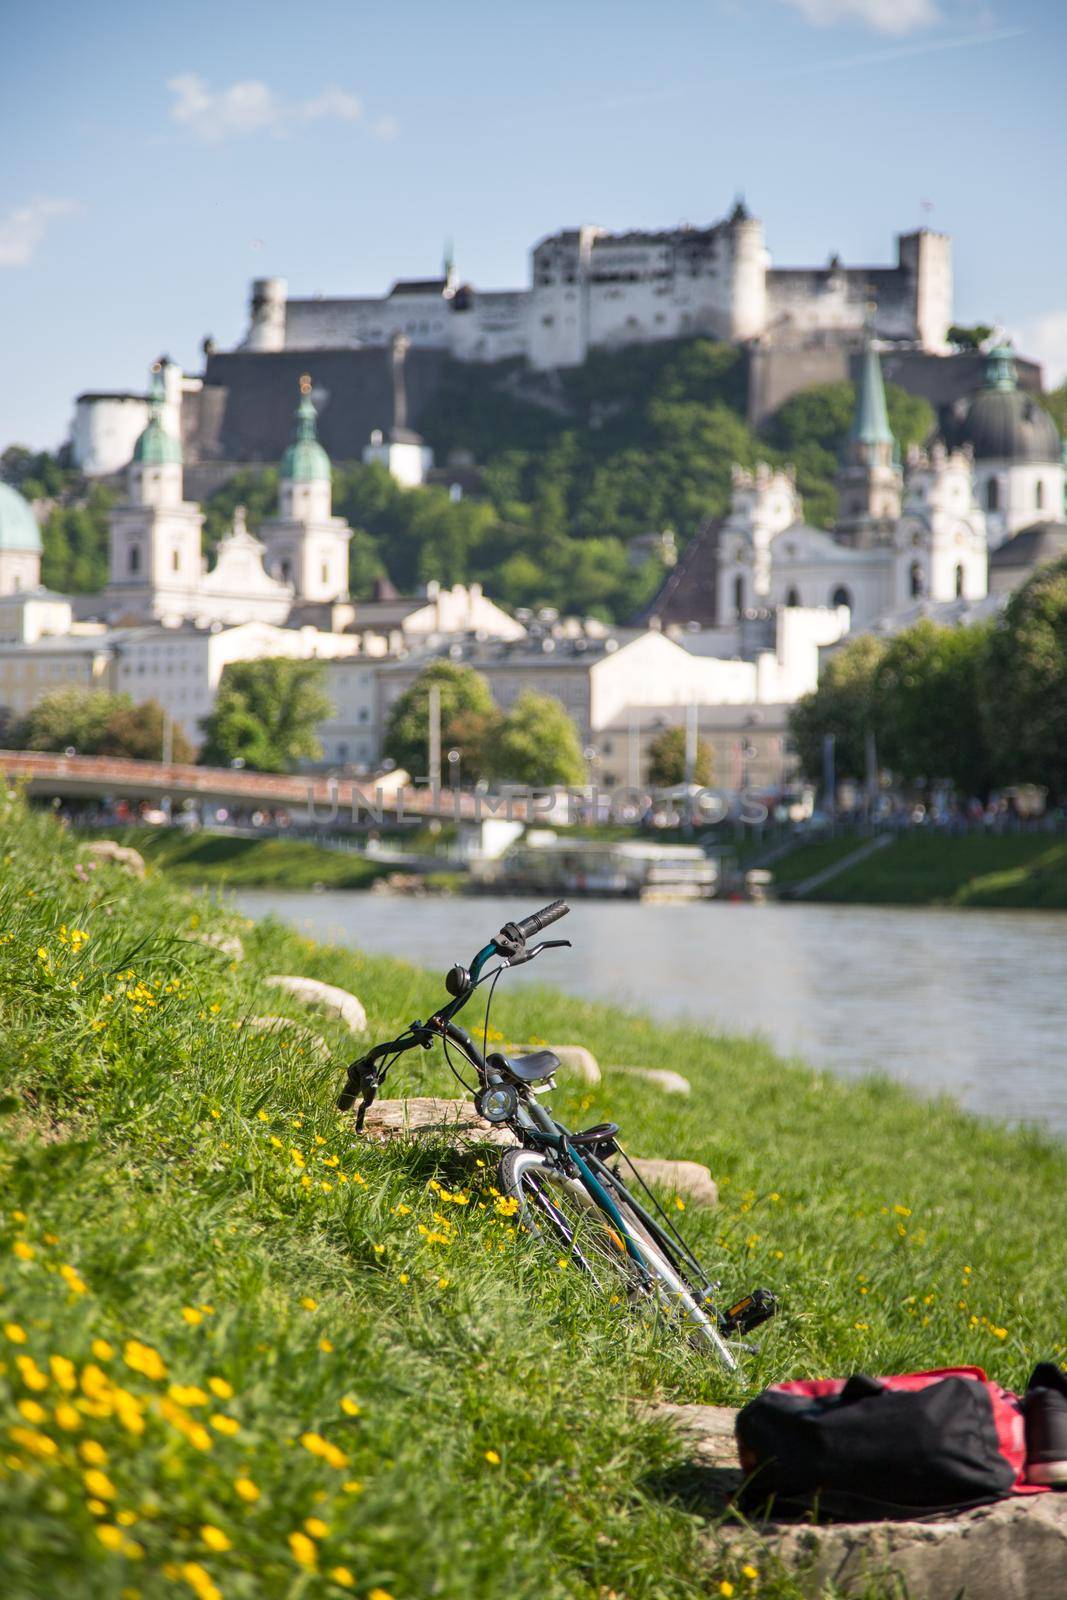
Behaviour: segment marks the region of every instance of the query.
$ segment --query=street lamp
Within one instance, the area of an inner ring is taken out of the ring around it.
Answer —
[[[447,759],[449,766],[450,786],[454,789],[459,787],[461,752],[458,748],[450,748],[447,753]]]

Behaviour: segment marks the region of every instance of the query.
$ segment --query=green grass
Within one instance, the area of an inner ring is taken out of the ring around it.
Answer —
[[[319,884],[331,889],[365,889],[379,877],[394,869],[343,852],[327,849],[308,841],[273,838],[252,838],[207,832],[185,833],[178,829],[134,827],[112,831],[114,837],[139,849],[148,861],[165,870],[172,881],[192,885],[265,886],[303,890]]]
[[[964,906],[994,908],[1067,909],[1067,837],[1051,834],[946,836],[935,834],[908,834],[865,859],[811,894],[811,900],[850,903]],[[828,862],[816,859],[816,853],[835,845],[848,854],[841,839],[800,849],[776,867],[777,881],[794,881]],[[785,871],[795,874],[791,879],[782,878]],[[849,849],[858,842],[849,838]]]
[[[773,862],[769,869],[773,874],[775,888],[790,887],[839,862],[858,849],[863,840],[851,834],[837,836],[800,844],[786,855]]]
[[[688,1102],[609,1074],[597,1089],[564,1088],[554,1099],[565,1120],[618,1119],[633,1153],[703,1160],[721,1183],[720,1210],[683,1219],[731,1292],[763,1282],[785,1305],[742,1382],[723,1374],[672,1332],[612,1308],[495,1210],[492,1166],[461,1165],[446,1149],[363,1146],[331,1107],[353,1039],[263,985],[265,974],[295,971],[347,986],[366,1002],[372,1034],[385,1037],[441,998],[440,976],[348,950],[317,947],[275,922],[251,927],[156,871],[140,886],[111,866],[76,874],[76,842],[14,802],[0,812],[0,1041],[5,1083],[0,1115],[0,1499],[0,1591],[5,1599],[301,1599],[338,1595],[540,1600],[696,1600],[732,1580],[738,1595],[797,1596],[800,1589],[762,1553],[758,1583],[707,1536],[717,1514],[667,1490],[683,1447],[628,1403],[639,1396],[732,1403],[779,1377],[976,1363],[1018,1387],[1036,1358],[1062,1355],[1066,1150],[1035,1132],[1010,1132],[877,1080],[852,1085],[778,1058],[762,1043],[662,1025],[545,991],[500,992],[493,1021],[507,1037],[588,1043],[600,1059],[679,1067],[694,1085]],[[301,1045],[247,1030],[245,1017],[283,1011],[314,1025],[335,1050],[333,1063],[311,1061]],[[421,1052],[398,1069],[390,1090],[451,1092],[443,1062]],[[246,958],[237,964],[196,940],[238,929]]]

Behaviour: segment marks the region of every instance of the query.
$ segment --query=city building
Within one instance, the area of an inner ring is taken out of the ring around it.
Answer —
[[[6,483],[0,482],[0,597],[32,590],[39,585],[42,548],[40,530],[31,506],[16,490]]]

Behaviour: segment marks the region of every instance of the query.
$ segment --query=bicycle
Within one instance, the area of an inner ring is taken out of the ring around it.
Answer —
[[[414,1020],[400,1037],[378,1044],[349,1065],[345,1087],[337,1101],[338,1110],[351,1110],[358,1100],[356,1135],[386,1076],[401,1054],[418,1046],[428,1050],[440,1039],[449,1068],[473,1097],[478,1114],[492,1126],[509,1128],[518,1141],[499,1160],[499,1185],[503,1197],[514,1200],[517,1219],[534,1238],[555,1236],[563,1242],[567,1257],[603,1291],[638,1304],[653,1304],[671,1314],[731,1372],[739,1363],[726,1340],[749,1332],[775,1314],[778,1302],[768,1290],[755,1289],[722,1312],[714,1306],[718,1283],[712,1280],[617,1142],[618,1124],[608,1122],[574,1133],[547,1112],[536,1097],[552,1090],[560,1059],[548,1049],[511,1057],[487,1050],[490,1004],[501,973],[534,959],[547,949],[570,947],[570,940],[545,940],[531,946],[526,942],[566,915],[570,908],[562,899],[525,918],[506,924],[467,966],[453,965],[444,981],[451,999],[426,1021]],[[481,1051],[454,1019],[481,985],[490,982]],[[477,1073],[478,1087],[473,1089],[451,1059],[451,1045]],[[619,1173],[625,1162],[649,1204],[639,1202]]]

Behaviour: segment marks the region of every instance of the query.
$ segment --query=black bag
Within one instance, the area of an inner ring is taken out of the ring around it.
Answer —
[[[736,1430],[741,1460],[748,1476],[737,1500],[744,1512],[791,1516],[815,1514],[845,1520],[922,1516],[990,1502],[1013,1493],[1019,1468],[1006,1451],[994,1407],[1001,1402],[987,1383],[963,1376],[947,1376],[920,1387],[893,1387],[893,1383],[857,1374],[825,1394],[795,1393],[807,1386],[799,1384],[765,1390],[737,1415]]]

